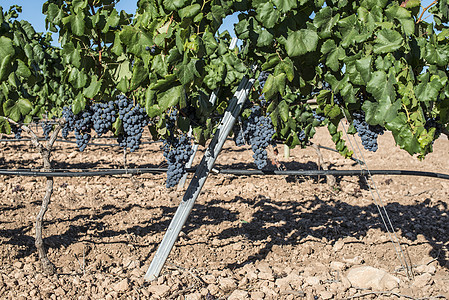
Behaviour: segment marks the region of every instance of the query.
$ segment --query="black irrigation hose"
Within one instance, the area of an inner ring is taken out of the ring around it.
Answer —
[[[439,178],[449,180],[449,175],[440,173],[421,171],[399,170],[369,170],[369,174],[367,170],[289,170],[285,171],[269,170],[254,170],[232,169],[213,169],[211,173],[218,174],[226,174],[239,176],[260,175],[302,176],[324,176],[328,175],[341,176],[367,176],[368,174],[375,175],[400,175],[415,176]],[[96,176],[119,175],[128,174],[163,173],[167,172],[167,168],[138,168],[136,169],[108,169],[93,171],[82,171],[78,172],[68,171],[61,171],[55,170],[51,172],[46,172],[21,170],[17,170],[0,169],[0,175],[11,176],[49,177],[79,177]],[[192,173],[197,170],[194,168],[188,168],[187,172]]]
[[[14,142],[25,141],[29,141],[32,139],[26,138],[16,139],[12,138],[10,139],[0,139],[0,142]],[[88,145],[95,146],[119,146],[119,144],[115,143],[114,144],[94,143],[89,142]],[[74,144],[77,142],[76,141],[61,139],[56,139],[56,142],[72,143]],[[141,145],[147,144],[151,144],[161,142],[159,141],[151,141],[149,142],[141,142]],[[46,141],[46,139],[39,138],[38,141]]]

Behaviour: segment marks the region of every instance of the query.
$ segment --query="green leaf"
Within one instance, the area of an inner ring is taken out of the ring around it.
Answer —
[[[98,93],[100,90],[102,82],[102,79],[98,80],[96,75],[92,75],[94,76],[91,76],[91,81],[89,86],[83,89],[83,95],[87,98],[91,99],[95,97]]]
[[[147,68],[145,68],[143,61],[139,59],[136,59],[133,66],[133,71],[129,89],[130,88],[132,90],[136,89],[144,80],[148,79],[148,73]]]
[[[30,101],[24,98],[21,98],[16,101],[10,99],[3,103],[3,110],[6,116],[10,118],[16,122],[19,122],[22,117],[26,115],[32,110],[33,106],[30,102]]]
[[[87,76],[83,70],[80,71],[76,68],[72,68],[69,74],[68,82],[69,81],[76,89],[82,88],[86,86],[88,77]]]
[[[362,79],[364,80],[365,84],[369,82],[371,78],[371,70],[372,56],[367,56],[356,61],[355,64],[357,70],[361,75]]]
[[[195,17],[199,12],[200,14],[201,6],[200,4],[193,4],[179,10],[178,13],[182,20],[186,18],[190,18]]]
[[[173,11],[177,9],[181,8],[185,5],[187,1],[185,0],[164,0],[163,5],[163,6],[165,9]]]
[[[9,134],[11,133],[11,128],[9,122],[5,120],[6,119],[0,117],[0,133],[4,133]],[[2,16],[1,10],[0,13],[0,20]]]
[[[272,45],[274,40],[273,38],[274,38],[272,34],[267,30],[262,30],[258,37],[257,42],[257,47],[266,47]]]
[[[319,36],[322,38],[327,38],[331,36],[332,34],[333,28],[337,23],[340,17],[339,13],[335,14],[334,13],[331,7],[327,6],[320,9],[313,20],[313,24],[319,29],[320,29]]]
[[[185,85],[191,82],[195,79],[195,77],[194,73],[196,72],[194,60],[192,60],[187,63],[182,63],[178,68],[177,75],[181,83],[181,84]]]
[[[169,108],[174,106],[177,105],[181,97],[184,90],[183,87],[178,85],[173,87],[165,92],[158,94],[158,104],[161,110],[165,111]]]
[[[12,40],[4,36],[0,36],[0,81],[5,79],[6,78],[8,73],[12,71],[10,63],[12,58],[15,53]]]
[[[415,88],[415,93],[417,98],[422,102],[426,102],[437,101],[438,96],[439,92],[443,87],[443,86],[440,82],[437,77],[433,77],[431,81],[429,82],[430,73],[426,73],[419,77],[421,81]]]
[[[267,100],[269,100],[275,95],[279,92],[283,96],[285,92],[286,78],[286,73],[282,73],[276,76],[270,75],[267,80],[264,86],[262,93],[264,93]]]
[[[272,4],[270,0],[266,2],[259,2],[257,6],[256,7],[256,19],[261,22],[264,27],[269,28],[273,28],[276,24],[280,16],[280,11],[274,8],[273,3]]]
[[[388,29],[383,29],[377,32],[377,38],[375,39],[374,52],[374,53],[378,54],[383,53],[393,52],[399,49],[402,45],[403,41],[402,37],[400,33],[394,30]]]
[[[316,32],[312,30],[308,29],[301,29],[301,30],[293,32],[288,35],[287,41],[285,46],[287,53],[290,57],[300,56],[312,51],[315,51],[318,43],[318,36]]]
[[[18,64],[16,74],[24,78],[27,78],[31,76],[31,72],[29,68],[27,66],[22,60],[18,59],[17,58],[17,62]]]
[[[151,84],[150,87],[151,90],[159,91],[163,91],[167,90],[171,85],[172,87],[174,83],[177,79],[177,76],[174,74],[169,74],[162,79],[157,80],[157,82]]]
[[[292,82],[294,78],[294,64],[292,60],[288,57],[282,61],[276,66],[276,70],[275,71],[276,75],[281,73],[285,73],[289,82]]]
[[[286,101],[284,100],[282,100],[279,104],[278,108],[279,110],[279,114],[281,118],[284,122],[287,122],[289,119],[289,107]]]
[[[447,65],[449,61],[449,45],[445,44],[439,44],[430,42],[425,45],[425,51],[424,58],[431,64],[435,64],[442,67]]]
[[[72,3],[73,8],[75,12],[77,12],[87,7],[88,1],[86,0],[73,0]]]
[[[291,10],[297,8],[297,0],[273,0],[273,2],[277,9],[279,9],[284,13],[286,13]]]
[[[367,91],[373,95],[377,102],[367,101],[363,103],[362,107],[366,114],[366,121],[373,126],[378,124],[384,126],[384,124],[391,121],[396,117],[397,113],[401,106],[401,100],[396,99],[396,94],[394,86],[396,83],[395,77],[391,71],[388,75],[383,71],[377,71],[372,74],[371,80],[367,83]]]
[[[404,112],[400,112],[394,119],[389,122],[384,126],[391,131],[397,144],[403,149],[404,149],[411,155],[421,152],[418,140],[417,140],[408,124],[407,117]]]
[[[70,16],[72,17],[70,20],[71,29],[74,35],[81,36],[83,36],[85,31],[85,22],[84,17],[85,17],[84,13],[80,12],[80,13],[73,15]]]
[[[85,108],[86,104],[86,99],[83,94],[82,92],[79,92],[72,104],[72,110],[75,115],[76,115],[81,112]]]
[[[123,27],[120,33],[120,39],[123,44],[127,46],[127,51],[131,53],[136,55],[141,56],[146,52],[145,47],[153,44],[153,41],[151,37],[148,33],[141,30],[132,26],[123,26]]]
[[[334,40],[326,40],[323,44],[321,48],[321,52],[326,55],[327,53],[326,60],[326,64],[332,71],[336,72],[340,69],[340,65],[339,61],[344,59],[346,57],[346,53],[344,49],[340,47],[336,47]]]
[[[415,30],[415,23],[411,15],[410,11],[400,6],[396,5],[392,5],[387,9],[385,11],[386,16],[390,19],[396,19],[400,22],[403,27],[404,31],[405,34],[410,35],[414,34]]]
[[[79,45],[75,48],[74,44],[71,42],[69,42],[64,44],[64,46],[62,50],[62,59],[65,64],[71,64],[78,69],[81,65],[81,50]]]

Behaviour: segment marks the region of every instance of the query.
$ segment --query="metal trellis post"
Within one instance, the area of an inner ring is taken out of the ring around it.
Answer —
[[[187,168],[191,168],[198,149],[198,144],[194,144],[193,147],[193,153],[190,157],[189,160],[185,166]],[[213,105],[211,106],[215,105],[216,100],[219,92],[220,87],[217,87],[212,93],[210,97],[209,102]],[[180,180],[178,184],[178,190],[180,190],[184,188],[187,177],[187,173],[185,173]],[[238,40],[235,36],[231,42],[229,48],[231,50],[235,48]],[[190,128],[189,134],[191,137],[191,130]]]
[[[146,280],[153,280],[158,277],[177,239],[182,228],[185,223],[202,188],[214,164],[216,159],[222,148],[247,98],[255,80],[251,79],[249,80],[245,77],[242,81],[230,102],[222,120],[217,129],[214,136],[207,149],[199,165],[169,226],[144,278]]]

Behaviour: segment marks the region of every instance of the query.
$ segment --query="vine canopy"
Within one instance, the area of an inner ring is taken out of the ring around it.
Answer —
[[[192,128],[197,142],[203,143],[209,139],[232,95],[243,76],[258,77],[261,70],[270,73],[263,89],[256,83],[250,98],[250,106],[259,105],[269,114],[276,130],[275,138],[291,146],[305,146],[314,133],[317,126],[327,126],[338,150],[345,156],[351,155],[338,128],[340,121],[345,118],[352,122],[355,112],[363,112],[367,123],[391,130],[397,144],[408,152],[422,157],[432,151],[433,141],[448,130],[449,112],[448,64],[449,60],[449,4],[447,0],[435,1],[428,7],[422,7],[418,0],[398,1],[376,0],[349,1],[239,0],[139,0],[135,15],[116,11],[114,0],[48,0],[43,6],[47,28],[59,34],[60,49],[51,47],[49,35],[36,34],[28,22],[14,21],[16,8],[1,14],[0,43],[0,114],[22,121],[36,115],[42,117],[44,111],[56,115],[64,105],[71,104],[75,114],[91,103],[108,101],[123,93],[141,104],[152,120],[150,128],[154,138],[167,135],[165,120],[168,112],[175,108],[182,112],[177,123],[178,129],[185,132]],[[225,18],[233,14],[239,15],[235,31],[242,44],[239,48],[229,50],[231,35],[217,32]],[[213,105],[208,102],[209,95],[220,87],[219,100]],[[314,113],[326,117],[323,123],[313,117]],[[250,72],[253,65],[260,67],[255,75]],[[2,121],[0,129],[7,132],[7,124]],[[120,131],[120,122],[114,124],[115,133]],[[316,105],[309,105],[311,99],[316,99]],[[349,132],[356,133],[352,126]]]

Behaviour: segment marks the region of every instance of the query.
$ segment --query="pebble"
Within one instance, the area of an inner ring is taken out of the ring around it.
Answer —
[[[248,297],[248,292],[243,290],[239,290],[237,289],[233,291],[229,297],[228,300],[237,300],[244,299]]]
[[[220,278],[219,280],[219,284],[222,289],[224,290],[228,290],[228,291],[237,287],[237,286],[234,280],[230,278]]]
[[[327,291],[323,291],[319,293],[321,294],[320,295],[323,300],[331,299],[333,298],[333,294],[331,292]]]
[[[418,288],[422,288],[429,285],[433,282],[432,276],[430,274],[426,273],[423,274],[415,277],[415,278],[413,282],[413,286]]]
[[[370,288],[374,290],[391,290],[398,287],[400,280],[396,277],[386,272],[386,271],[369,266],[357,266],[352,268],[347,272],[347,277],[353,287],[364,288]]]
[[[124,292],[128,290],[129,288],[129,284],[128,279],[124,278],[126,279],[121,280],[121,281],[114,285],[113,290],[117,292]]]
[[[318,286],[320,283],[321,282],[319,278],[315,276],[310,276],[312,277],[306,277],[305,279],[305,283],[311,286]]]
[[[148,289],[153,295],[154,296],[158,297],[162,296],[167,293],[170,289],[171,288],[167,285],[164,284],[160,285],[153,285],[148,287]]]

